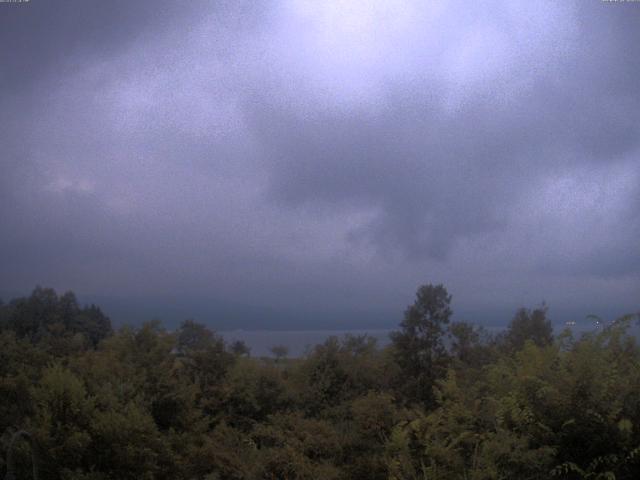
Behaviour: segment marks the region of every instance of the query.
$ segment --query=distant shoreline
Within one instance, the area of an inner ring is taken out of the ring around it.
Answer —
[[[325,329],[303,330],[272,330],[262,329],[248,330],[242,329],[217,331],[228,343],[237,340],[244,341],[251,350],[251,355],[255,357],[272,356],[270,350],[273,346],[282,345],[288,348],[290,357],[299,357],[303,355],[306,349],[322,343],[331,336],[343,337],[345,335],[367,335],[376,339],[379,347],[384,347],[390,342],[389,334],[398,328],[382,329]],[[575,333],[581,333],[596,329],[593,323],[578,322],[574,325],[559,324],[553,325],[555,333],[561,333],[565,328],[569,328]],[[507,328],[506,326],[482,326],[487,332],[495,334]]]

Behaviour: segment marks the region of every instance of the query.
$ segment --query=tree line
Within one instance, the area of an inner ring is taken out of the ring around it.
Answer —
[[[546,306],[518,310],[505,331],[494,335],[473,324],[452,321],[451,297],[443,285],[421,285],[389,345],[381,349],[370,336],[330,337],[300,358],[289,358],[278,348],[274,358],[253,358],[243,342],[227,343],[219,334],[192,320],[184,321],[176,331],[168,331],[157,321],[115,329],[98,306],[81,307],[73,293],[57,294],[53,289],[37,288],[27,297],[0,304],[0,472],[19,479],[76,480],[137,479],[231,480],[364,479],[397,480],[456,479],[640,479],[640,347],[630,329],[639,319],[633,314],[577,337],[568,330],[554,336]]]

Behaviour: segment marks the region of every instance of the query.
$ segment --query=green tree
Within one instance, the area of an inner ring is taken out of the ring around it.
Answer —
[[[283,359],[284,359],[288,356],[289,352],[289,348],[283,345],[274,345],[270,350],[276,359],[276,362],[278,362]]]
[[[235,340],[230,344],[229,348],[230,352],[237,356],[244,357],[250,357],[251,350],[244,341],[240,340]]]
[[[550,321],[547,317],[548,307],[545,304],[533,310],[522,308],[518,310],[508,326],[505,337],[506,347],[513,351],[522,349],[526,341],[530,340],[538,346],[543,346],[550,345],[553,341],[553,329]]]
[[[401,369],[404,381],[402,386],[409,400],[423,402],[428,405],[433,405],[433,388],[435,381],[443,376],[446,370],[447,355],[443,340],[445,329],[453,312],[450,307],[451,297],[444,286],[428,284],[418,288],[415,303],[406,309],[403,320],[400,325],[401,330],[390,334],[395,353],[396,360]]]
[[[65,355],[66,350],[78,350],[89,346],[94,348],[104,339],[113,333],[110,320],[96,305],[81,308],[78,304],[75,296],[72,292],[68,292],[59,297],[53,289],[49,288],[36,287],[28,298],[13,299],[7,307],[0,307],[2,320],[0,328],[13,330],[19,338],[25,338],[34,343],[44,342],[53,352],[59,356]]]
[[[226,422],[232,426],[247,431],[256,423],[265,421],[267,416],[284,410],[292,401],[287,392],[280,370],[272,365],[264,365],[249,359],[244,358],[238,360],[229,371],[225,382],[223,411]]]

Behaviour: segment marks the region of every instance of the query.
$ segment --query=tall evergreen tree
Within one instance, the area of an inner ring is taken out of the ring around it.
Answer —
[[[435,381],[443,376],[446,370],[446,361],[447,355],[443,340],[445,329],[452,314],[450,306],[451,298],[443,284],[436,285],[428,284],[418,288],[415,303],[406,309],[403,320],[400,325],[401,330],[391,334],[396,360],[400,367],[404,377],[402,381],[409,401],[423,402],[430,407],[433,403],[433,388]]]

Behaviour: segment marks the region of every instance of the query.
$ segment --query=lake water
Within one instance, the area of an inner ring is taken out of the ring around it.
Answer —
[[[223,331],[219,332],[228,343],[238,339],[244,341],[251,350],[251,355],[256,357],[265,356],[272,356],[270,350],[273,346],[282,345],[288,348],[290,357],[298,357],[303,355],[307,349],[323,342],[331,336],[342,337],[347,334],[356,335],[368,335],[376,339],[379,347],[384,347],[390,342],[389,335],[394,329],[360,329],[358,330],[291,330],[281,331],[259,330],[243,330]],[[595,330],[593,323],[583,322],[570,327],[576,337],[587,331]],[[495,334],[505,329],[505,327],[497,326],[484,327],[488,333]],[[555,334],[559,333],[568,327],[564,324],[554,326]]]

